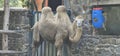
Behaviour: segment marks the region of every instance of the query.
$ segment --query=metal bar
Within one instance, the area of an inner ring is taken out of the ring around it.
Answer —
[[[37,51],[38,55],[39,56],[40,56],[40,52],[39,54],[40,50],[40,47],[38,47],[38,53]]]
[[[41,56],[42,56],[42,43],[40,47],[40,53],[39,51],[40,55]]]
[[[44,47],[43,49],[44,45],[44,43],[43,41],[41,48],[42,46],[41,52],[42,56],[44,56],[43,51],[44,53]]]
[[[46,42],[46,56],[49,56],[49,52],[48,54],[49,51],[48,48],[49,50],[48,42]]]
[[[49,56],[52,56],[52,45],[53,44],[49,43],[50,47],[49,45]]]
[[[46,56],[46,42],[45,40],[44,47],[44,56]]]
[[[5,54],[16,54],[23,53],[27,53],[22,51],[18,51],[8,50],[0,50],[0,53]]]
[[[53,56],[54,52],[54,48],[52,43],[52,56]]]
[[[37,48],[36,56],[38,56],[38,50]]]
[[[83,37],[105,37],[103,38],[108,37],[120,37],[120,35],[83,35]]]
[[[0,30],[0,33],[19,33],[26,32],[28,31],[22,30]]]
[[[54,44],[53,48],[55,48],[53,50],[55,51],[53,53],[55,54],[52,56],[57,56],[56,52],[56,48]]]
[[[10,7],[10,11],[28,11],[28,9],[19,7]],[[4,11],[4,9],[2,8],[0,8],[0,11]]]

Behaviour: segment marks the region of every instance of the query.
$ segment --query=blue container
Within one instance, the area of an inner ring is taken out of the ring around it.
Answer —
[[[103,12],[102,8],[93,8],[92,13],[92,24],[94,28],[103,28],[103,25],[105,21],[105,19],[102,13]]]

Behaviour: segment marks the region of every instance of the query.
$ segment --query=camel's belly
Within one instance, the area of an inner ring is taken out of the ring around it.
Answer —
[[[58,27],[57,28],[54,24],[44,23],[46,24],[42,24],[41,27],[39,27],[40,34],[44,40],[50,41],[54,41],[55,39],[56,34],[61,34],[61,37],[59,37],[63,39],[66,38],[68,34],[67,29],[63,27],[64,28]]]
[[[42,25],[42,27],[40,27],[40,35],[41,35],[43,39],[48,40],[54,40],[55,38],[56,31],[56,27],[52,25]]]
[[[53,32],[48,31],[44,31],[44,33],[40,33],[41,37],[46,40],[54,40],[55,36],[55,33]]]

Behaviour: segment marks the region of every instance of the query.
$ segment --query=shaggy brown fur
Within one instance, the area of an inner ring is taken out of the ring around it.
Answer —
[[[50,7],[44,7],[42,10],[41,17],[39,21],[35,23],[33,27],[32,26],[33,32],[33,47],[32,52],[33,52],[32,56],[35,56],[36,49],[37,49],[40,43],[42,43],[42,41],[41,39],[45,38],[43,39],[48,39],[48,40],[55,39],[51,37],[54,37],[55,32],[56,34],[55,28],[56,30],[56,24],[54,23],[55,21],[54,20],[54,16],[52,11]],[[49,38],[49,37],[50,37],[51,38]]]
[[[41,44],[41,39],[43,39],[52,42],[50,43],[54,43],[57,49],[57,56],[62,56],[62,48],[63,42],[66,38],[67,39],[74,43],[78,42],[80,38],[82,33],[81,30],[82,32],[81,26],[78,25],[78,27],[76,22],[80,20],[77,20],[79,17],[75,20],[73,24],[71,22],[68,15],[67,14],[65,7],[62,5],[63,6],[58,6],[57,8],[57,12],[55,16],[55,18],[52,12],[50,7],[44,7],[42,10],[42,14],[40,20],[36,23],[35,24],[33,27],[33,41],[34,39],[33,44],[33,56],[35,56],[35,50],[38,48],[39,44],[40,42]]]

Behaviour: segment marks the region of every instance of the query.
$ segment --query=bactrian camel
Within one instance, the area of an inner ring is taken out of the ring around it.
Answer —
[[[82,34],[82,29],[81,24],[82,26],[83,17],[81,16],[77,16],[73,23],[71,22],[68,15],[67,14],[65,6],[61,5],[62,6],[58,6],[56,10],[57,12],[55,16],[54,15],[50,7],[45,7],[42,9],[41,16],[40,20],[34,24],[33,28],[32,26],[33,32],[33,41],[34,39],[33,43],[33,47],[32,52],[33,50],[33,55],[31,56],[35,56],[35,51],[38,47],[40,43],[42,43],[43,40],[46,40],[54,44],[57,50],[57,56],[62,56],[62,47],[63,43],[66,39],[70,42],[68,43],[75,43],[79,42],[80,38]]]

